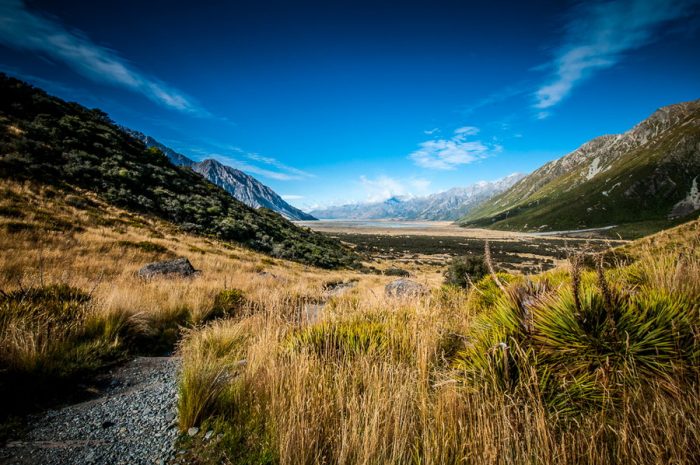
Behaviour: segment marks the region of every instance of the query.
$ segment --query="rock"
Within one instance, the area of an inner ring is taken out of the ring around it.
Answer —
[[[386,285],[385,290],[385,295],[389,297],[401,298],[410,297],[419,297],[428,294],[429,290],[427,287],[419,283],[408,279],[400,278]]]
[[[108,428],[112,426],[114,426],[115,423],[111,421],[104,421],[101,426],[104,429]]]
[[[212,436],[214,434],[213,430],[208,430],[204,437],[204,440],[208,441]]]
[[[198,434],[199,430],[199,428],[195,427],[190,427],[187,432],[190,437],[192,437]]]
[[[349,281],[331,281],[324,284],[323,289],[323,293],[325,297],[329,297],[338,296],[353,288],[357,286],[357,280],[351,280]]]
[[[149,263],[138,271],[138,276],[144,278],[151,278],[157,276],[167,276],[190,277],[197,273],[197,272],[186,257],[173,260]]]

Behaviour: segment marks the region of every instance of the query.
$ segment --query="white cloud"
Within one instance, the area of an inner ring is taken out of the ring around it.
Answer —
[[[286,201],[290,201],[301,200],[305,198],[305,197],[301,195],[289,194],[280,195],[282,196],[280,197]]]
[[[419,178],[412,178],[405,180],[401,180],[383,175],[372,179],[365,176],[360,176],[360,183],[364,192],[366,202],[380,202],[388,199],[392,197],[411,197],[426,194],[430,185],[430,181]]]
[[[683,17],[699,0],[620,0],[618,1],[601,1],[585,3],[574,11],[568,24],[565,42],[558,50],[554,59],[547,67],[553,69],[553,77],[536,91],[534,108],[540,110],[536,116],[540,119],[546,118],[549,114],[546,110],[556,105],[569,95],[575,86],[598,71],[614,66],[622,59],[625,53],[643,46],[653,41],[660,24]]]
[[[304,178],[299,175],[263,168],[240,159],[229,155],[217,153],[207,153],[202,159],[212,158],[226,165],[253,175],[257,175],[281,181],[285,181],[298,180]]]
[[[501,146],[489,144],[478,140],[470,141],[466,137],[478,134],[478,128],[466,125],[455,130],[452,138],[431,140],[423,142],[419,145],[419,149],[408,155],[419,167],[442,170],[453,170],[459,165],[475,162],[501,150]]]
[[[427,135],[431,135],[437,132],[439,132],[439,128],[433,128],[433,129],[422,131]]]
[[[466,126],[458,128],[454,131],[454,134],[464,136],[475,135],[479,133],[479,129],[475,127],[469,126]]]
[[[240,151],[243,153],[251,160],[260,162],[267,165],[274,167],[292,176],[296,176],[298,179],[315,177],[315,175],[293,167],[291,167],[282,163],[276,159],[271,157],[262,156],[256,153],[252,152],[248,152]]]
[[[95,81],[122,87],[140,93],[155,102],[169,108],[200,116],[210,115],[181,92],[154,78],[139,72],[123,59],[114,51],[91,42],[89,38],[78,32],[69,30],[56,20],[29,10],[22,0],[0,0],[0,43],[19,50],[33,51],[63,62],[84,76]]]

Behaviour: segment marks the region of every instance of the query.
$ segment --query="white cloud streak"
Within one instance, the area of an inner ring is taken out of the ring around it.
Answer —
[[[553,60],[547,67],[553,69],[553,77],[536,91],[534,108],[538,110],[537,118],[544,119],[550,114],[548,110],[559,103],[571,93],[574,87],[597,72],[614,66],[624,57],[625,53],[651,43],[662,24],[682,17],[699,2],[695,0],[621,0],[617,1],[598,1],[583,4],[574,10],[566,29],[565,42],[558,50]]]
[[[69,30],[57,20],[29,10],[22,0],[0,0],[0,43],[16,49],[35,52],[64,63],[80,74],[94,81],[125,88],[143,95],[162,106],[198,116],[211,116],[181,92],[154,78],[137,71],[114,51],[94,43],[86,36],[78,32]]]
[[[406,180],[401,180],[384,175],[371,179],[361,175],[360,179],[360,183],[364,192],[366,202],[380,202],[388,199],[392,197],[411,197],[426,194],[430,186],[430,181],[422,178],[413,178]]]
[[[452,139],[436,139],[423,142],[419,145],[419,149],[408,155],[419,167],[440,170],[454,170],[457,166],[471,163],[487,157],[502,150],[500,146],[486,143],[479,140],[467,140],[467,136],[474,136],[479,133],[479,129],[471,126],[465,126],[455,130]]]

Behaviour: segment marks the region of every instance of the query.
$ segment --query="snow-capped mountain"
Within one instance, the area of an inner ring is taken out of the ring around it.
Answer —
[[[350,204],[314,210],[310,213],[318,218],[331,219],[350,219],[359,220],[382,219],[407,220],[455,220],[463,216],[481,203],[510,187],[526,175],[515,173],[495,181],[482,181],[466,187],[453,188],[446,191],[423,197],[392,197],[382,202]]]

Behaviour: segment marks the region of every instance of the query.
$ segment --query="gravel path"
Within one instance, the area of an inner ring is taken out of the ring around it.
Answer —
[[[167,463],[175,454],[174,443],[178,433],[176,410],[176,379],[179,361],[172,357],[141,357],[116,370],[109,386],[102,396],[89,401],[46,412],[31,422],[31,429],[24,440],[9,443],[6,448],[0,449],[0,465],[16,464],[20,465],[33,464],[51,465],[78,464],[108,465],[127,464],[131,465]]]

